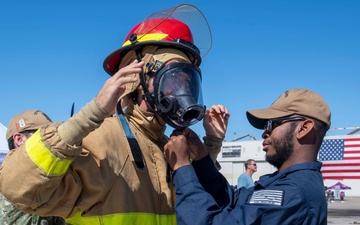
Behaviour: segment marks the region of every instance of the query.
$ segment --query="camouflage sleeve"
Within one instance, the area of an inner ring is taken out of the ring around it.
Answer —
[[[0,224],[2,225],[11,224],[16,225],[14,224],[28,225],[26,224],[33,225],[65,225],[65,220],[59,217],[49,216],[51,217],[43,217],[36,215],[23,212],[18,209],[0,194],[0,213],[1,211],[0,220]]]

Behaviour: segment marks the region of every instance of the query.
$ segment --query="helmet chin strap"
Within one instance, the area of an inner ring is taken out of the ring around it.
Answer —
[[[140,83],[144,92],[145,98],[149,104],[151,108],[155,111],[157,111],[157,108],[154,103],[154,99],[152,95],[153,94],[150,94],[148,87],[146,84],[146,80],[145,75],[142,69],[139,75],[140,79]],[[142,61],[141,54],[141,49],[137,49],[136,52],[136,57],[139,63],[140,62]]]
[[[155,111],[157,111],[157,108],[154,103],[154,99],[152,95],[150,93],[147,85],[146,84],[146,80],[144,72],[142,67],[142,69],[139,75],[140,79],[140,83],[144,92],[145,97],[151,108]],[[129,39],[132,44],[134,44],[135,47],[134,52],[135,50],[136,55],[136,59],[140,62],[142,61],[142,55],[141,57],[142,49],[140,46],[135,45],[138,41],[137,40],[137,35],[138,34],[134,33],[130,35]]]

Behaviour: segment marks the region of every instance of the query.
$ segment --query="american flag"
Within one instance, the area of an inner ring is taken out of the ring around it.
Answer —
[[[257,204],[276,205],[281,206],[283,201],[283,197],[284,191],[280,190],[257,190],[259,191],[254,191],[249,202],[251,204]]]
[[[321,171],[323,175],[323,179],[332,179],[336,180],[351,179],[360,179],[360,137],[358,138],[332,139],[324,139],[319,152],[319,160],[323,163]]]

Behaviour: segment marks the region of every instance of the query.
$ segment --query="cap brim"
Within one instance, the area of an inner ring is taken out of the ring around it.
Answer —
[[[248,110],[246,113],[247,118],[250,124],[254,127],[258,129],[264,129],[266,122],[270,119],[278,118],[283,117],[289,116],[294,114],[294,112],[286,112],[273,109],[269,108],[265,108],[265,109],[252,110]]]

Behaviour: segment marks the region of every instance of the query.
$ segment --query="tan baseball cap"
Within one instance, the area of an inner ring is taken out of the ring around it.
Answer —
[[[263,129],[267,121],[267,120],[277,118],[290,116],[296,114],[314,118],[319,120],[327,124],[329,130],[331,123],[331,114],[330,109],[328,105],[322,97],[318,94],[310,90],[304,89],[296,88],[289,90],[285,91],[280,97],[271,104],[269,108],[254,110],[248,110],[246,113],[248,120],[252,126],[258,129]]]
[[[46,114],[39,110],[28,110],[26,111],[25,111],[20,114],[14,116],[10,121],[7,128],[6,137],[7,140],[15,134],[15,133],[30,130],[36,130],[40,128],[40,127],[49,123],[52,122],[48,116]]]

